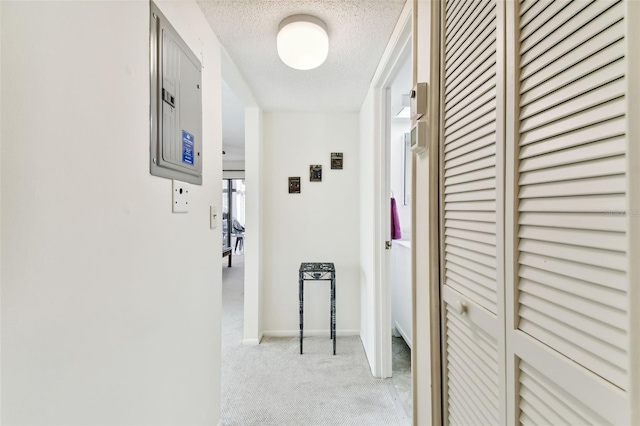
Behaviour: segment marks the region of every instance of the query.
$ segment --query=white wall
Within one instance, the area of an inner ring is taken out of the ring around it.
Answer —
[[[298,270],[301,262],[334,262],[336,267],[337,285],[337,334],[358,334],[360,326],[359,231],[359,161],[358,146],[359,130],[357,113],[272,113],[264,113],[264,163],[263,222],[264,236],[263,327],[265,335],[295,335],[299,332],[298,311]],[[330,305],[328,282],[308,282],[305,286],[305,333],[323,332],[328,334]],[[344,170],[330,170],[330,152],[344,152]],[[310,164],[321,164],[323,168],[322,182],[309,182],[309,168]],[[290,176],[301,176],[301,194],[288,194],[288,180]]]
[[[2,146],[2,396],[2,424],[217,424],[220,416],[220,376],[221,230],[209,230],[208,207],[221,201],[220,47],[195,2],[162,2],[160,7],[203,63],[203,131],[204,185],[191,187],[188,214],[171,214],[171,181],[149,175],[149,2],[2,2]]]
[[[395,196],[398,214],[403,240],[411,240],[411,204],[404,205],[404,164],[405,160],[404,141],[404,134],[410,132],[411,128],[410,118],[391,118],[390,129],[390,187],[394,196]],[[411,195],[411,156],[409,156],[408,169],[408,184],[407,188],[410,201]]]
[[[376,331],[375,326],[376,318],[375,259],[375,198],[374,139],[374,100],[376,96],[374,90],[370,89],[362,105],[359,118],[360,136],[359,140],[360,166],[360,190],[359,194],[360,208],[360,286],[361,302],[360,335],[372,372],[377,373],[376,342]]]
[[[223,170],[226,171],[244,171],[245,169],[245,162],[243,161],[223,160]]]
[[[263,203],[264,179],[260,178],[263,171],[263,112],[257,107],[247,107],[245,111],[246,163],[247,167],[245,172],[246,198],[245,206],[246,214],[244,251],[245,255],[245,273],[243,339],[244,344],[258,345],[262,335],[262,308],[261,303],[263,287],[262,283],[264,251],[263,247],[264,213]]]

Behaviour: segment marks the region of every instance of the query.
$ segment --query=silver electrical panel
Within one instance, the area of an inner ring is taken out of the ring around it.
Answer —
[[[150,90],[151,98],[150,109],[151,127],[150,150],[150,170],[152,175],[202,185],[202,116],[201,63],[153,2],[150,2],[150,63],[151,79]]]

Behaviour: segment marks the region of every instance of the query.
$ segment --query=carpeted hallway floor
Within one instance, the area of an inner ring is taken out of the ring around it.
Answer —
[[[233,256],[233,268],[228,268],[223,259],[222,378],[222,425],[229,426],[260,425],[367,425],[380,426],[409,424],[394,387],[390,380],[382,380],[372,377],[359,337],[338,337],[338,355],[331,355],[331,344],[328,337],[305,337],[305,355],[299,355],[299,342],[296,337],[264,338],[259,346],[242,346],[243,306],[243,256]]]

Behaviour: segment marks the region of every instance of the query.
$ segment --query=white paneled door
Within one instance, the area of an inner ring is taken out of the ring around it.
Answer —
[[[630,422],[629,344],[630,340],[628,256],[627,83],[626,3],[622,0],[522,0],[443,0],[441,11],[441,245],[442,255],[441,282],[443,418],[445,424],[472,425],[514,424],[533,425],[625,424]]]

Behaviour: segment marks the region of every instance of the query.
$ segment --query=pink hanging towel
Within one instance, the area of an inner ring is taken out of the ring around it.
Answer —
[[[398,240],[402,238],[402,235],[399,220],[395,198],[391,197],[391,240]]]

